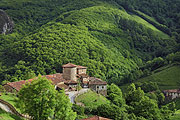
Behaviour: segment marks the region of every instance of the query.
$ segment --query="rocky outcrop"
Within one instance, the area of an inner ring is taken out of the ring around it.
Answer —
[[[6,12],[0,9],[0,34],[8,34],[12,32],[14,27],[14,23],[13,22],[10,18],[6,13]]]

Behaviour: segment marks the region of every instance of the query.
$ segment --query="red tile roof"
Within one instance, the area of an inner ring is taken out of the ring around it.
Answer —
[[[88,67],[77,65],[77,68],[80,69],[86,69]]]
[[[64,82],[66,80],[63,78],[63,74],[57,73],[56,74],[50,75],[44,75],[44,77],[45,77],[53,82],[54,85],[56,85],[61,82]]]
[[[180,89],[173,89],[169,90],[165,90],[162,92],[168,93],[166,92],[171,93],[180,93]]]
[[[6,84],[12,87],[18,91],[21,89],[22,85],[24,85],[24,84],[29,82],[30,83],[31,83],[33,79],[29,79],[29,80],[24,81],[26,80],[24,80],[16,82],[10,82]]]
[[[45,77],[49,80],[51,80],[54,85],[56,85],[61,82],[64,82],[65,80],[64,78],[63,80],[63,75],[59,73],[51,75],[44,75],[41,77]],[[37,77],[33,79],[19,81],[17,82],[11,82],[6,84],[12,87],[18,91],[21,89],[22,85],[23,85],[27,82],[30,82],[31,84],[32,80],[33,80],[37,78]]]
[[[77,69],[86,69],[88,67],[77,65],[70,63],[64,65],[61,67],[66,68],[70,68],[77,67]]]
[[[89,80],[89,84],[92,85],[106,85],[108,83],[106,82],[101,80],[101,79],[93,77],[90,77]]]
[[[72,68],[77,67],[77,65],[70,63],[64,65],[61,67],[66,68]]]
[[[112,120],[107,118],[97,116],[93,116],[93,117],[86,118],[84,119],[80,119],[83,120]]]

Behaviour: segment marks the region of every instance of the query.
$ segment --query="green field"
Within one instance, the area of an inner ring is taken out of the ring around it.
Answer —
[[[97,107],[99,105],[103,104],[110,103],[105,97],[92,91],[88,91],[88,92],[81,95],[80,95],[75,99],[76,103],[80,103],[79,102],[84,104],[86,106],[93,107]]]
[[[179,110],[175,112],[174,116],[173,116],[169,119],[174,120],[180,120],[180,110]]]
[[[9,93],[6,95],[7,94],[2,94],[2,96],[0,96],[0,99],[2,99],[6,101],[12,105],[16,108],[16,110],[20,112],[21,111],[17,108],[16,107],[16,103],[17,97],[13,94]],[[25,120],[13,114],[9,113],[6,112],[0,109],[0,120]]]
[[[9,113],[6,112],[1,109],[0,110],[0,120],[24,120],[24,119],[17,116],[13,114]]]
[[[180,78],[180,67],[178,64],[177,66],[173,66],[159,72],[153,74],[147,77],[143,78],[137,81],[140,82],[149,82],[147,81],[157,82],[161,90],[170,89],[175,89],[179,88]]]
[[[0,99],[2,99],[14,106],[18,112],[20,112],[20,108],[19,110],[16,106],[17,101],[16,103],[17,97],[13,94],[9,93],[6,95],[7,94],[2,94],[4,95],[0,96]]]
[[[159,86],[160,90],[175,89],[178,89],[180,85],[180,66],[178,65],[171,66],[169,65],[170,66],[165,66],[154,71],[154,73],[152,75],[142,78],[135,82],[135,83],[138,82],[149,82],[149,81],[153,82],[157,82],[158,86]],[[125,90],[129,84],[124,85],[119,87],[124,91],[125,91]]]

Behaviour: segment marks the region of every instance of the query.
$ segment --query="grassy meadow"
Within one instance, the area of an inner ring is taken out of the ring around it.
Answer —
[[[96,107],[96,106],[107,103],[110,103],[105,97],[92,91],[88,91],[88,92],[81,95],[80,95],[75,99],[76,103],[82,103],[86,106],[92,107]]]
[[[9,113],[6,112],[1,109],[0,110],[0,120],[24,120],[24,119],[13,114]]]

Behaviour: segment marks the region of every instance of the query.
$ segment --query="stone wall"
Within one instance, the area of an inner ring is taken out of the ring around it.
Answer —
[[[86,74],[86,70],[87,72],[86,68],[81,68],[83,69],[78,68],[80,69],[77,69],[77,73],[80,74]]]
[[[89,85],[89,88],[96,92],[97,93],[102,95],[105,96],[107,95],[107,85]]]
[[[74,68],[63,68],[63,78],[67,80],[72,80],[76,81],[77,80],[76,75],[77,71],[76,67]]]

